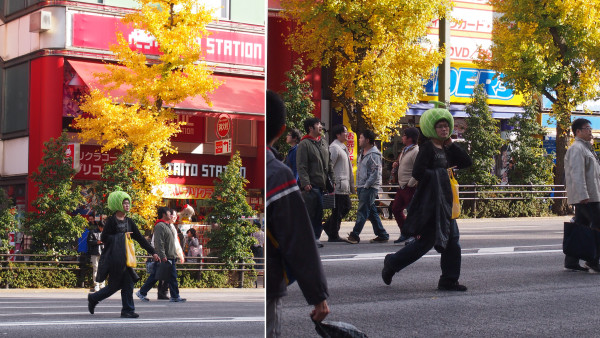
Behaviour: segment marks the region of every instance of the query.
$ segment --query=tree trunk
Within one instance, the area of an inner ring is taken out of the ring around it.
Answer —
[[[556,133],[556,163],[554,175],[554,185],[565,185],[565,179],[564,160],[569,142],[569,134],[571,111],[569,103],[568,105],[569,100],[564,91],[556,90],[557,94],[557,101],[554,105],[554,116],[557,122]],[[566,199],[555,199],[552,210],[556,215],[566,215],[569,211],[569,207]]]

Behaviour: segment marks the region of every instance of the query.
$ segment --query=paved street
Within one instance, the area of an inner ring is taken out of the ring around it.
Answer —
[[[0,336],[11,337],[175,337],[264,337],[264,289],[181,289],[181,295],[189,301],[185,303],[174,303],[156,300],[156,288],[149,293],[151,301],[146,303],[140,301],[135,297],[136,312],[141,315],[138,319],[120,319],[121,300],[119,292],[98,305],[94,315],[89,314],[87,307],[87,290],[0,290]]]
[[[499,337],[520,336],[533,337],[598,336],[598,307],[600,303],[600,275],[580,272],[568,272],[563,269],[562,239],[563,223],[568,217],[507,219],[459,220],[463,253],[461,282],[470,288],[465,293],[436,291],[437,283],[440,273],[438,252],[432,251],[412,265],[395,275],[389,287],[382,282],[381,271],[385,254],[398,250],[403,246],[391,242],[384,244],[371,244],[367,241],[374,237],[370,223],[365,224],[360,244],[327,243],[325,234],[321,239],[326,246],[320,250],[329,284],[331,313],[327,320],[348,322],[356,326],[372,337]],[[305,302],[296,283],[290,289],[289,296],[284,299],[284,337],[315,337],[316,333],[308,315],[311,309]],[[398,230],[394,221],[383,223],[393,239],[398,239]],[[348,233],[353,224],[344,222],[341,235]]]

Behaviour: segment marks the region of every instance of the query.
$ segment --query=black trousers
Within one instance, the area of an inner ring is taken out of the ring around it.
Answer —
[[[600,229],[600,202],[591,202],[584,204],[575,204],[575,222],[582,225],[587,225],[591,227],[596,229]],[[565,267],[570,266],[575,266],[579,265],[579,258],[565,255],[565,262],[564,260]],[[596,265],[600,262],[600,257],[596,257],[592,262],[586,262],[590,265]]]
[[[337,239],[340,237],[339,232],[342,220],[349,212],[351,208],[351,201],[349,195],[335,194],[335,207],[332,211],[331,216],[327,219],[323,225],[323,229],[327,235],[330,240]]]

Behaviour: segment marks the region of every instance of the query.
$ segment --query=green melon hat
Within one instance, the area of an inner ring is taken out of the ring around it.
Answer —
[[[438,138],[435,128],[436,123],[441,120],[445,120],[448,122],[450,131],[449,138],[454,129],[454,119],[449,110],[445,109],[445,104],[441,102],[437,101],[429,101],[429,103],[433,103],[435,107],[424,112],[420,119],[420,127],[422,132],[426,137],[431,138]]]
[[[123,201],[127,199],[131,204],[132,199],[131,199],[130,195],[123,191],[115,191],[111,193],[110,193],[107,200],[108,206],[109,209],[113,212],[119,211],[126,212],[123,208]]]

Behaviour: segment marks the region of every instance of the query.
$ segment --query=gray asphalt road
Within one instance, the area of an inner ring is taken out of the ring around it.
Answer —
[[[331,315],[326,319],[351,323],[372,337],[531,337],[600,336],[597,326],[600,300],[600,274],[568,272],[563,269],[563,256],[561,247],[563,222],[570,218],[552,218],[481,220],[459,220],[463,253],[461,282],[470,289],[463,293],[437,291],[436,286],[440,273],[438,253],[432,251],[415,263],[394,276],[392,284],[388,286],[382,282],[381,271],[384,255],[402,247],[394,243],[369,244],[368,239],[375,237],[368,222],[361,236],[363,243],[356,245],[341,243],[327,243],[325,234],[321,239],[326,246],[320,250],[329,286]],[[284,301],[284,337],[315,337],[316,333],[308,316],[311,309],[305,302],[297,285],[293,285]],[[397,238],[398,230],[394,223],[386,222],[385,226],[393,239]],[[352,224],[343,225],[342,234],[350,231]]]
[[[11,337],[192,337],[264,337],[264,289],[219,289],[209,290],[181,289],[181,295],[189,300],[184,303],[175,303],[153,300],[143,303],[135,298],[136,311],[141,316],[136,319],[119,319],[121,304],[119,292],[97,306],[94,316],[88,313],[87,306],[87,290],[47,290],[0,290],[0,336]],[[154,289],[149,296],[157,297]]]

